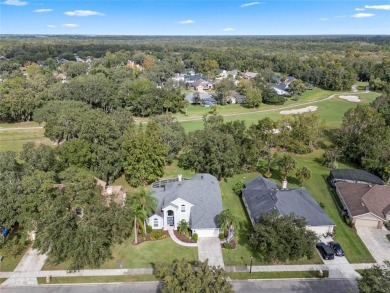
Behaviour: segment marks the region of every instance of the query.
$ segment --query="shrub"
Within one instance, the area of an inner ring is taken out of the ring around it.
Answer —
[[[220,233],[219,235],[219,239],[222,240],[224,239],[224,233]]]
[[[147,233],[150,234],[153,230],[153,228],[152,227],[148,225],[146,228]]]
[[[232,247],[231,243],[227,242],[226,241],[223,245],[225,249],[232,249]]]
[[[150,235],[150,240],[156,240],[163,239],[167,237],[162,230],[153,230]]]
[[[390,234],[387,234],[386,236],[389,241],[390,241]]]
[[[197,242],[198,238],[198,234],[196,233],[195,232],[192,236],[192,240],[196,242]]]
[[[241,181],[239,182],[238,182],[234,185],[232,189],[234,193],[238,196],[242,195],[241,194],[241,191],[244,186],[243,182]]]
[[[320,207],[324,209],[325,208],[325,204],[323,202],[319,202],[319,205],[322,206]]]

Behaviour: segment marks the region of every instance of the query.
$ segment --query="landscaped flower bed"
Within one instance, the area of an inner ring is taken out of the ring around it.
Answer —
[[[169,237],[168,231],[160,230],[153,230],[153,231],[149,233],[144,236],[138,236],[138,243],[136,244],[134,239],[132,242],[133,245],[137,245],[147,241],[154,241],[164,239]]]
[[[226,242],[222,244],[221,245],[222,248],[227,249],[235,249],[237,246],[236,242],[233,240],[229,241],[231,242]]]
[[[187,243],[197,243],[194,241],[190,238],[185,236],[186,235],[182,235],[176,230],[174,230],[174,233],[177,238],[181,241]]]

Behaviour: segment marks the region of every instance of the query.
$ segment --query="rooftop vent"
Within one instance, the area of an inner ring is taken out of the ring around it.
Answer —
[[[362,202],[361,203],[361,204],[364,208],[365,204]]]

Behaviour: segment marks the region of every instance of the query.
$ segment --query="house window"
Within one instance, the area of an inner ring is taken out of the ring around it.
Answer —
[[[158,219],[154,219],[153,222],[153,227],[156,228],[158,227]]]
[[[181,212],[186,212],[186,208],[185,205],[181,205]]]

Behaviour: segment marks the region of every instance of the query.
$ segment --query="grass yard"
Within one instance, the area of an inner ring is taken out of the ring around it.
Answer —
[[[8,279],[4,278],[0,278],[0,285],[2,283],[6,280]]]
[[[25,129],[21,130],[11,129],[3,128],[5,129],[0,130],[0,151],[13,151],[20,152],[24,144],[28,142],[33,142],[37,143],[50,144],[51,146],[52,142],[44,136],[44,129]],[[17,127],[19,126],[14,126]]]
[[[27,246],[26,248],[20,255],[13,257],[14,256],[9,256],[5,253],[4,249],[0,249],[0,256],[3,256],[3,258],[1,262],[0,263],[0,272],[8,272],[13,271],[18,264],[28,248]]]
[[[247,272],[240,272],[228,273],[228,276],[233,280],[237,280],[260,279],[279,279],[302,278],[319,278],[321,272],[317,271],[287,271],[285,272],[255,272],[251,273]],[[328,271],[323,271],[323,277],[327,277],[328,275]]]
[[[113,247],[113,257],[102,265],[99,269],[140,268],[149,268],[153,267],[153,264],[160,261],[171,262],[176,259],[180,259],[184,258],[188,260],[198,260],[197,248],[184,247],[176,244],[169,238],[166,239],[143,243],[137,246],[133,246],[130,241],[133,239],[128,239],[121,244]],[[46,262],[42,270],[67,270],[67,264],[65,263],[54,266],[47,262]]]
[[[52,277],[50,280],[50,284],[60,284],[83,283],[101,283],[124,282],[136,282],[153,281],[157,281],[154,275],[121,275],[117,276],[80,276],[72,277],[74,276],[68,277]],[[38,284],[47,284],[45,277],[37,277]]]

